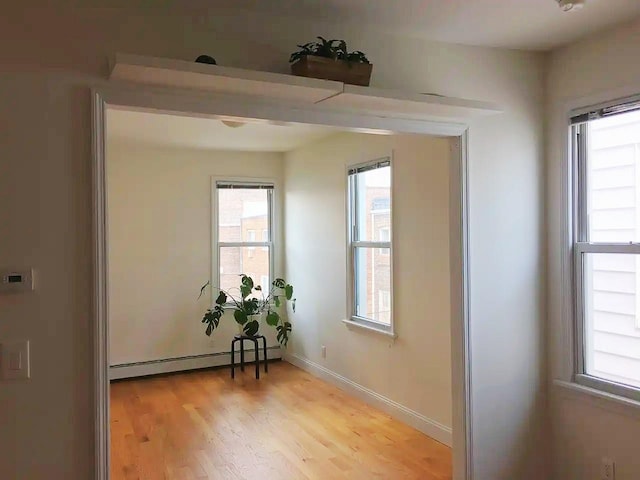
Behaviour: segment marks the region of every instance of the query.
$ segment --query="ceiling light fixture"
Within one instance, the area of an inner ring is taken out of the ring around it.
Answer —
[[[564,12],[575,11],[580,9],[585,5],[586,0],[556,0],[559,6]]]
[[[222,123],[226,126],[232,128],[238,128],[243,126],[246,124],[245,122],[229,120],[221,120]]]

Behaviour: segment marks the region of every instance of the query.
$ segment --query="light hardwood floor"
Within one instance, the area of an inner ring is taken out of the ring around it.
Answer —
[[[228,369],[210,370],[114,382],[111,386],[111,479],[216,479],[279,480],[388,479],[451,480],[451,449],[286,362],[270,363],[269,372],[256,381],[252,367],[231,381]]]

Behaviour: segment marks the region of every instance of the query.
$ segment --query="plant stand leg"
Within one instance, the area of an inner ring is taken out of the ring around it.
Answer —
[[[255,339],[254,340],[255,353],[256,369],[256,379],[260,379],[260,369],[259,346],[259,342],[257,338]]]
[[[243,372],[245,371],[244,348],[244,339],[240,339],[240,343],[241,347],[240,351],[241,357],[241,372]]]
[[[262,339],[263,343],[264,361],[264,371],[267,372],[268,372],[268,367],[267,350],[266,337],[263,336]]]
[[[235,377],[235,346],[236,340],[232,340],[231,345],[231,378],[234,379]]]

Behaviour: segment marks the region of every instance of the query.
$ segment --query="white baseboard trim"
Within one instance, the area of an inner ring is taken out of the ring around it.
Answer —
[[[282,359],[330,383],[388,414],[394,418],[420,431],[430,437],[450,447],[452,446],[452,429],[433,420],[398,403],[344,377],[318,364],[298,355],[284,352]]]
[[[165,359],[132,363],[124,364],[114,365],[109,368],[109,379],[113,380],[182,371],[222,366],[231,365],[231,359],[230,352],[220,352],[218,353]],[[281,349],[277,347],[268,347],[267,352],[268,359],[278,359],[282,358]],[[254,352],[245,350],[245,362],[254,362]],[[240,355],[236,351],[236,364],[240,363]]]

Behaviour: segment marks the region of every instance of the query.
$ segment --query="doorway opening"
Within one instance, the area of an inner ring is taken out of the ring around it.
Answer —
[[[132,105],[105,94],[97,96],[102,124],[97,130],[96,208],[103,213],[96,229],[97,261],[98,324],[97,339],[105,358],[97,361],[98,411],[102,416],[103,459],[114,477],[132,467],[128,454],[113,443],[134,445],[133,459],[166,447],[176,454],[174,466],[210,473],[229,470],[236,475],[244,468],[267,468],[264,464],[244,466],[230,453],[224,459],[207,456],[205,445],[217,439],[228,443],[221,425],[243,416],[214,389],[248,393],[251,406],[294,390],[304,398],[304,386],[318,388],[330,398],[340,395],[343,403],[354,402],[352,412],[396,417],[398,429],[410,426],[455,448],[447,463],[465,466],[469,449],[465,429],[468,404],[464,394],[469,377],[462,352],[466,352],[464,250],[464,136],[444,137],[403,130],[401,121],[387,129],[370,128],[363,117],[359,128],[319,117],[317,124],[283,120],[287,113],[250,117]],[[267,331],[269,360],[281,360],[259,382],[246,375],[231,385],[227,370],[208,370],[229,364],[230,341],[238,328],[227,314],[211,337],[206,336],[201,314],[213,305],[215,288],[197,300],[203,282],[226,289],[242,273],[261,286],[283,276],[296,287],[297,312],[288,311],[293,327],[290,344],[283,350],[275,333]],[[352,239],[351,184],[360,167],[379,166],[361,178],[362,245]],[[193,457],[179,449],[185,442],[185,426],[172,423],[177,415],[198,428],[201,443]],[[423,357],[430,338],[441,346],[441,364]],[[179,397],[180,414],[163,412],[162,406]],[[293,457],[281,461],[280,468],[304,468]],[[206,405],[231,412],[228,419],[211,414]],[[333,463],[347,469],[346,459],[334,452]],[[178,383],[183,378],[193,398],[188,401]],[[229,184],[236,186],[232,199],[219,186]],[[252,192],[242,188],[258,184],[273,187]],[[422,375],[405,366],[422,362]],[[414,311],[416,297],[425,303],[419,314]],[[239,240],[227,245],[225,235],[239,235]],[[342,389],[326,393],[329,386],[317,377]],[[436,466],[446,476],[447,460]],[[245,435],[266,434],[249,428]],[[332,408],[322,403],[316,412]],[[387,158],[391,174],[386,179]]]

